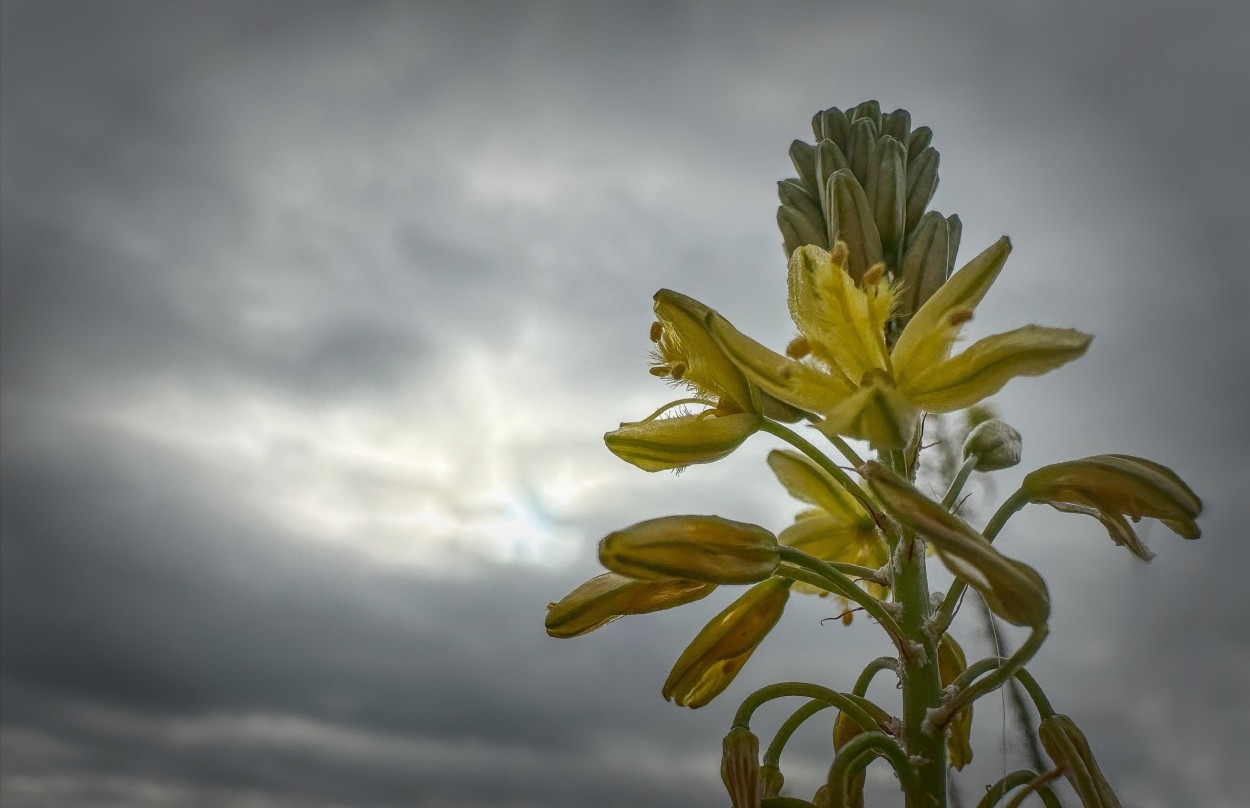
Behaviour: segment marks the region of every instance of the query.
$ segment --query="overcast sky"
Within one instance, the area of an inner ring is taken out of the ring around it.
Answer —
[[[1025,437],[1025,464],[978,488],[982,507],[1036,465],[1109,450],[1144,455],[1176,468],[1207,502],[1201,542],[1183,542],[1157,524],[1143,529],[1158,557],[1148,566],[1111,544],[1095,522],[1030,508],[1000,540],[1047,577],[1055,604],[1051,639],[1031,667],[1058,707],[1082,724],[1127,806],[1244,806],[1250,670],[1248,422],[1250,274],[1246,266],[1249,5],[1230,2],[861,4],[145,2],[3,2],[2,194],[3,545],[0,798],[6,806],[482,806],[720,806],[719,744],[737,702],[758,684],[804,678],[847,690],[864,661],[889,649],[871,625],[824,623],[829,603],[795,597],[785,619],[724,697],[693,713],[664,703],[658,691],[675,657],[732,591],[667,614],[623,621],[576,641],[553,641],[542,630],[543,607],[598,571],[593,546],[607,530],[668,512],[716,513],[781,529],[797,511],[761,463],[772,439],[758,436],[726,462],[650,476],[611,457],[600,435],[665,403],[671,392],[645,371],[651,293],[668,286],[702,299],[762,341],[780,347],[791,334],[773,183],[792,174],[786,151],[817,109],[875,98],[934,128],[943,172],[934,207],[964,219],[963,259],[1008,232],[1016,250],[973,327],[974,336],[1033,322],[1095,333],[1088,356],[1051,376],[1012,383],[995,403]],[[960,778],[968,798],[1024,759],[992,698],[977,708],[976,761]],[[828,761],[828,726],[812,723],[786,755],[796,795],[811,796]],[[974,620],[956,630],[971,656],[993,652]],[[870,769],[877,805],[897,804],[890,774]],[[784,713],[761,711],[762,729]]]

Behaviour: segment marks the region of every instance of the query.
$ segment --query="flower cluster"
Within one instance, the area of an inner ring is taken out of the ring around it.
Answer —
[[[877,758],[888,760],[912,804],[946,805],[948,769],[961,770],[971,758],[972,702],[1014,679],[1030,692],[1042,716],[1041,739],[1056,769],[1000,781],[986,800],[1017,787],[1049,795],[1049,781],[1066,775],[1086,806],[1118,804],[1079,731],[1067,716],[1057,716],[1024,666],[1048,634],[1051,597],[1042,574],[991,544],[1011,516],[1030,502],[1095,517],[1139,559],[1151,557],[1128,521],[1155,517],[1184,538],[1197,538],[1201,501],[1170,469],[1133,456],[1103,455],[1037,469],[980,530],[955,510],[968,476],[1012,467],[1022,459],[1022,435],[999,418],[983,419],[962,443],[963,466],[947,480],[943,499],[929,498],[917,483],[927,415],[962,411],[992,396],[1015,377],[1045,374],[1085,354],[1092,338],[1078,330],[1030,325],[977,340],[958,352],[955,345],[1006,263],[1012,245],[1004,236],[954,272],[960,219],[925,210],[937,184],[938,157],[927,126],[914,129],[903,110],[883,115],[875,101],[848,110],[825,109],[813,121],[817,144],[795,143],[790,152],[800,177],[780,182],[778,221],[788,259],[788,308],[798,335],[778,351],[755,341],[702,302],[665,288],[655,294],[651,372],[689,393],[604,435],[610,451],[645,472],[670,470],[722,460],[760,431],[791,444],[768,454],[768,465],[784,490],[806,507],[778,531],[718,516],[682,515],[649,519],[606,536],[598,547],[606,570],[548,607],[546,629],[553,637],[578,637],[618,618],[687,605],[723,586],[750,586],[706,625],[679,657],[661,690],[666,700],[701,708],[725,690],[780,619],[792,592],[832,595],[845,605],[844,620],[861,609],[887,633],[899,655],[874,661],[848,692],[795,681],[767,687],[746,698],[724,743],[723,776],[734,806],[862,803],[863,769]],[[833,730],[835,753],[828,780],[811,802],[781,796],[780,752],[797,726],[829,706],[837,709]],[[1028,630],[1030,636],[1012,656],[969,663],[948,630],[969,585],[997,618]],[[762,760],[748,722],[756,706],[786,695],[808,700],[778,731]],[[899,716],[865,697],[869,681],[883,669],[898,674],[902,699]],[[788,425],[803,420],[847,459],[858,480]],[[926,581],[930,550],[956,579],[944,598],[934,598]],[[864,441],[877,455],[865,462],[849,441]]]

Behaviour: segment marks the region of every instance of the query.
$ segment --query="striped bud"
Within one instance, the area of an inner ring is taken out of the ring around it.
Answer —
[[[687,604],[704,598],[716,588],[715,584],[680,580],[638,581],[613,573],[605,573],[589,580],[571,592],[558,602],[549,604],[545,623],[547,634],[557,638],[568,638],[586,634],[622,616],[649,613]]]
[[[608,535],[599,543],[599,559],[606,569],[636,580],[664,580],[675,579],[720,584],[741,584],[762,581],[774,573],[780,561],[776,537],[764,528],[715,516],[680,515],[647,520]]]

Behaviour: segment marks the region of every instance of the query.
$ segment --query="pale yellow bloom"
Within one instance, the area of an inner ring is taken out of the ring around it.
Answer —
[[[705,325],[710,310],[700,302],[672,290],[660,290],[654,297],[655,321],[650,332],[654,344],[652,374],[687,388],[694,397],[675,400],[642,421],[624,423],[604,436],[608,449],[622,459],[647,471],[678,469],[694,464],[713,462],[729,454],[759,428],[761,405],[758,396],[741,372],[716,345]],[[697,413],[666,414],[682,405],[701,407]]]
[[[846,270],[847,250],[840,242],[832,253],[808,244],[795,251],[789,263],[789,311],[800,333],[783,357],[736,330],[726,319],[711,311],[707,328],[725,354],[759,390],[802,410],[824,416],[824,430],[870,441],[879,448],[900,448],[911,435],[919,411],[943,413],[963,409],[997,392],[1014,376],[1043,374],[1083,355],[1092,337],[1078,331],[1032,325],[978,340],[957,356],[950,353],[960,332],[1002,268],[1011,247],[1005,236],[953,275],[912,317],[890,351],[884,333],[899,291],[887,281],[881,268],[873,267],[858,285]]]

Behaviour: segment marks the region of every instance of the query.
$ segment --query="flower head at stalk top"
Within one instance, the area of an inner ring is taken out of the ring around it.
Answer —
[[[789,263],[789,305],[799,334],[782,356],[737,331],[727,320],[712,311],[707,318],[709,333],[747,379],[761,391],[799,409],[824,416],[822,430],[869,441],[880,449],[901,448],[912,434],[919,411],[945,413],[963,409],[996,393],[1013,377],[1046,373],[1084,354],[1092,337],[1079,331],[1031,325],[981,339],[956,356],[950,356],[955,341],[1002,268],[1012,246],[1005,236],[958,271],[912,316],[891,350],[886,343],[886,330],[899,290],[885,279],[884,265],[872,266],[857,283],[847,271],[847,249],[840,241],[831,252],[809,244],[794,251]]]

